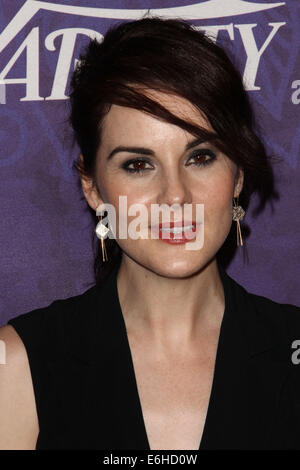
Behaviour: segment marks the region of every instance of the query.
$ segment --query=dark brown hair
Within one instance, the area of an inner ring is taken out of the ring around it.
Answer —
[[[223,48],[185,21],[178,19],[163,19],[156,17],[147,17],[139,20],[121,23],[110,28],[106,33],[103,41],[91,40],[80,59],[71,79],[70,88],[70,102],[71,106],[70,121],[83,158],[73,164],[81,174],[91,178],[96,187],[96,154],[101,142],[101,125],[112,104],[122,105],[143,111],[182,128],[206,141],[210,141],[240,167],[244,170],[244,184],[239,200],[243,208],[247,207],[252,193],[258,193],[259,203],[254,212],[257,216],[263,209],[267,200],[275,195],[272,167],[264,146],[254,129],[254,117],[247,93],[244,88],[241,75]],[[210,132],[192,122],[182,120],[141,92],[143,88],[179,95],[192,103],[208,120],[215,132]],[[121,250],[114,239],[106,238],[109,262],[103,263],[99,244],[94,266],[97,284],[121,258]]]

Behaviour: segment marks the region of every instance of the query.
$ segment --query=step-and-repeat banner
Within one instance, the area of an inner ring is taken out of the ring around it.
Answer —
[[[260,134],[269,152],[283,157],[281,163],[273,166],[279,198],[273,205],[267,205],[260,217],[252,217],[251,210],[256,206],[257,200],[252,201],[243,222],[251,229],[243,247],[239,247],[226,272],[250,291],[283,303],[292,303],[300,306],[300,95],[300,0],[277,1],[209,0],[205,1],[179,0],[60,0],[55,2],[31,0],[1,0],[0,7],[0,233],[0,324],[5,324],[9,318],[36,308],[48,305],[54,300],[82,293],[94,284],[91,236],[94,229],[94,222],[82,193],[79,177],[72,166],[80,151],[72,143],[72,132],[67,121],[69,110],[68,88],[71,74],[81,51],[91,37],[101,38],[111,24],[125,20],[139,18],[149,10],[158,16],[183,18],[215,37],[217,41],[230,48],[242,73],[259,124]]]

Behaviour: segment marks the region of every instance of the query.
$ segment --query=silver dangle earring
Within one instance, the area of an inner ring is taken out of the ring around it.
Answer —
[[[237,222],[237,246],[243,246],[243,242],[242,237],[240,225],[240,220],[242,220],[245,214],[245,212],[243,208],[239,205],[238,204],[238,198],[233,198],[233,202],[234,204],[232,210],[232,219]],[[236,199],[237,199],[237,201],[235,200]]]
[[[105,204],[101,204],[97,207],[96,211],[96,215],[99,216],[99,221],[95,229],[96,234],[97,236],[101,241],[102,256],[103,262],[108,261],[107,250],[106,252],[105,242],[105,238],[110,229],[103,224],[102,221],[103,214],[105,211]]]

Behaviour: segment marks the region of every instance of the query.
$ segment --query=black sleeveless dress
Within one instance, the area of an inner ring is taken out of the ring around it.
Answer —
[[[80,295],[54,301],[51,305],[18,316],[7,323],[14,327],[25,345],[31,370],[40,429],[36,449],[150,450],[125,324],[119,301],[117,286],[118,264],[101,285],[92,287]],[[292,360],[292,342],[300,338],[300,307],[288,304],[280,304],[264,297],[249,293],[225,272],[223,268],[218,264],[225,295],[225,309],[220,333],[210,400],[201,442],[199,437],[199,449],[300,449],[300,366]]]

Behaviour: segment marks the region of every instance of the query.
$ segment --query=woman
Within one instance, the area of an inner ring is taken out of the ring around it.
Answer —
[[[91,41],[72,77],[71,88],[71,121],[81,153],[76,166],[80,173],[84,195],[91,209],[100,216],[95,232],[101,241],[95,263],[96,285],[80,295],[54,301],[49,307],[34,310],[9,321],[1,330],[1,337],[7,344],[7,364],[0,372],[3,384],[0,394],[0,448],[55,449],[245,449],[300,448],[297,432],[300,417],[297,342],[300,337],[300,308],[249,293],[226,273],[217,258],[235,220],[238,246],[243,244],[240,223],[252,192],[260,196],[259,212],[274,193],[270,159],[253,129],[252,111],[239,74],[224,51],[211,40],[183,21],[145,18],[113,27],[106,34],[103,42]],[[143,209],[140,220],[143,237],[120,235],[120,227],[135,221],[136,212],[128,210],[138,203]],[[158,206],[175,209],[163,227],[152,221],[151,209]],[[108,216],[106,225],[101,217],[109,207],[115,208],[116,226]],[[186,205],[193,209],[188,218],[181,210]],[[127,212],[120,204],[119,196],[125,197]],[[198,248],[186,249],[197,241]]]

